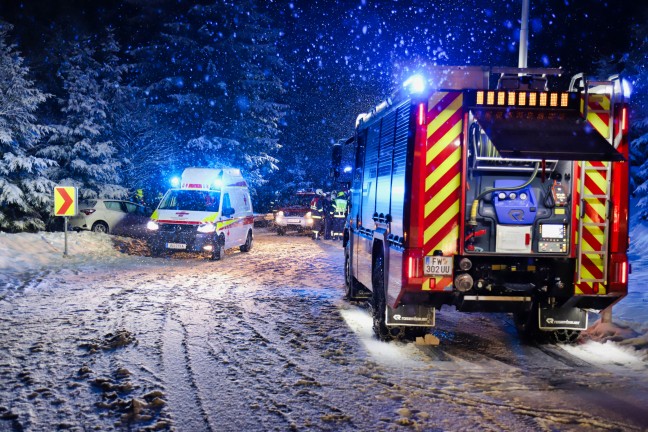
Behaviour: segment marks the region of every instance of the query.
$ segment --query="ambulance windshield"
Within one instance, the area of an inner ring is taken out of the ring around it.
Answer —
[[[220,192],[216,191],[194,190],[170,190],[164,197],[159,206],[159,210],[183,210],[194,211],[217,212],[219,208]]]

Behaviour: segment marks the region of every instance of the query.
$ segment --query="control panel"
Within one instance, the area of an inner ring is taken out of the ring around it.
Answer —
[[[568,224],[543,223],[539,225],[538,253],[563,253],[567,252]]]

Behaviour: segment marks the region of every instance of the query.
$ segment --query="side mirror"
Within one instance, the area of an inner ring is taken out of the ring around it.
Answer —
[[[234,214],[235,212],[236,211],[232,208],[224,208],[222,211],[223,216],[228,217]]]

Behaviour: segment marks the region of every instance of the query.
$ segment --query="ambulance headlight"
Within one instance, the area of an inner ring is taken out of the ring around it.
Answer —
[[[215,224],[211,223],[200,224],[197,230],[198,232],[207,234],[215,232],[216,228]]]
[[[278,221],[282,220],[284,216],[284,215],[283,211],[278,211],[275,216],[275,219]]]
[[[149,220],[146,225],[148,230],[153,231],[155,231],[159,229],[159,225],[156,221],[152,220]]]
[[[313,225],[312,212],[307,212],[305,215],[305,221],[306,225]]]

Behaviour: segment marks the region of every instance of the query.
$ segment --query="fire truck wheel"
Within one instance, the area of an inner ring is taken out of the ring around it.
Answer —
[[[373,329],[378,339],[385,341],[390,341],[392,337],[386,324],[386,299],[384,289],[384,259],[382,255],[379,255],[376,259],[372,273],[373,279],[373,294],[371,302],[373,319]]]
[[[556,330],[550,333],[551,339],[554,343],[558,343],[569,344],[574,343],[579,336],[581,331],[575,330]]]
[[[526,342],[534,342],[539,338],[540,334],[538,327],[538,311],[537,306],[535,303],[529,311],[518,311],[513,313],[514,322],[520,339]]]
[[[248,231],[246,241],[244,245],[240,246],[240,251],[243,252],[248,252],[252,249],[253,241],[252,231]]]
[[[358,300],[359,284],[353,275],[352,276],[350,251],[349,251],[348,244],[345,250],[345,266],[344,268],[345,274],[346,296],[347,300],[353,301],[354,300]]]

